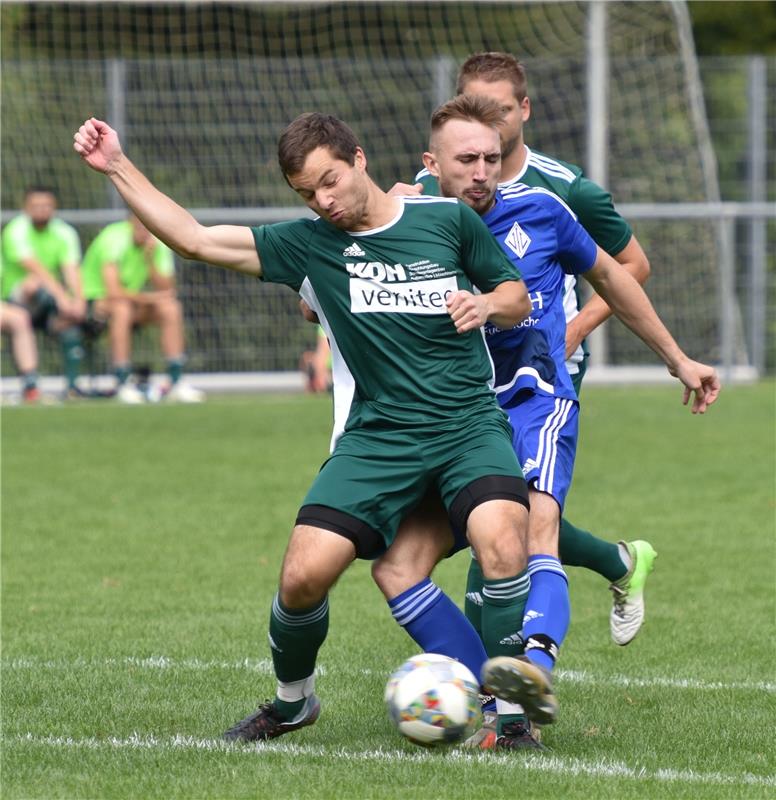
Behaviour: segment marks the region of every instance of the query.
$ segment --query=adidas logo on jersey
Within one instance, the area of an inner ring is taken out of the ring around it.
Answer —
[[[527,251],[531,241],[530,237],[524,232],[516,221],[505,239],[505,244],[521,259]]]
[[[345,249],[342,254],[347,257],[355,257],[366,256],[365,252],[361,249],[357,243],[353,243],[353,244]]]

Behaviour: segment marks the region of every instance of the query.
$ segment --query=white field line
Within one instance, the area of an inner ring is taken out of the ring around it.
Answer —
[[[2,670],[52,669],[57,670],[112,668],[125,667],[148,670],[209,671],[214,670],[247,671],[270,676],[274,674],[271,659],[243,659],[235,661],[191,659],[176,659],[164,656],[130,657],[91,659],[63,659],[49,660],[32,657],[21,657],[2,661]],[[608,675],[597,675],[590,672],[558,669],[554,672],[559,683],[627,688],[659,688],[713,691],[749,691],[776,693],[776,683],[764,681],[742,682],[708,681],[692,678],[672,678],[660,676],[644,677],[633,677],[620,674]],[[361,675],[383,675],[387,678],[389,670],[384,671],[354,667],[350,672]],[[318,675],[325,676],[329,669],[324,665],[319,665],[316,669]],[[348,669],[336,668],[337,674],[347,674]]]
[[[96,750],[153,750],[170,751],[191,750],[230,753],[236,755],[253,757],[267,755],[322,757],[332,761],[355,762],[395,762],[439,765],[440,760],[444,762],[495,765],[508,765],[511,770],[522,769],[528,772],[543,772],[565,775],[628,779],[639,781],[651,780],[668,783],[712,784],[738,786],[742,785],[776,787],[776,775],[734,774],[670,769],[649,769],[645,767],[633,767],[621,762],[601,760],[592,761],[548,755],[522,753],[518,761],[510,754],[486,753],[452,748],[448,753],[407,752],[402,750],[376,749],[355,751],[339,748],[272,742],[233,745],[222,740],[206,739],[180,735],[166,738],[134,734],[126,738],[77,738],[54,736],[36,736],[28,734],[3,739],[5,743],[52,748]]]

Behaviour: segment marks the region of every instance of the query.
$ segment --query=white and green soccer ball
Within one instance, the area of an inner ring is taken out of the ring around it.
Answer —
[[[464,740],[474,733],[482,724],[478,681],[467,667],[454,659],[438,654],[427,653],[410,657],[390,677],[386,686],[385,697],[389,715],[401,734],[415,744],[428,747],[455,743]]]

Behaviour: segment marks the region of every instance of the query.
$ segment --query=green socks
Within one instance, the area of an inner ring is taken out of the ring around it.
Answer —
[[[561,518],[559,545],[560,560],[563,565],[570,566],[585,567],[605,577],[609,582],[613,582],[623,577],[627,572],[627,567],[622,560],[618,543],[611,543],[598,538],[586,531],[576,527],[564,518]]]
[[[526,571],[510,578],[483,581],[482,594],[482,627],[481,634],[487,655],[491,658],[497,656],[515,656],[523,653],[523,641],[521,635],[525,606],[530,586],[530,581]]]
[[[82,343],[82,335],[79,327],[74,326],[61,332],[59,336],[64,362],[64,370],[68,388],[75,388],[78,377],[80,373],[80,367],[84,354]]]
[[[312,693],[314,672],[317,654],[327,635],[329,617],[327,596],[315,607],[300,610],[285,608],[277,594],[273,601],[269,629],[269,637],[275,673],[279,683],[278,694],[273,704],[285,718],[291,719],[300,711],[307,696]]]

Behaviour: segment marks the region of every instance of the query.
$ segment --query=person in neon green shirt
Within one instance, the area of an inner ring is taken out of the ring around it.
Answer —
[[[78,234],[74,228],[56,216],[57,198],[53,188],[34,186],[26,190],[21,214],[14,217],[2,231],[2,299],[27,309],[35,328],[57,336],[62,346],[68,396],[81,395],[76,383],[83,354],[81,325],[85,318],[86,306],[82,291],[79,270],[81,248]]]
[[[184,362],[184,331],[182,306],[176,295],[174,262],[171,250],[155,238],[134,215],[126,220],[110,224],[101,231],[87,249],[82,266],[82,277],[84,292],[94,318],[108,322],[112,362],[117,381],[117,397],[121,402],[140,403],[145,401],[145,395],[128,380],[131,373],[132,330],[134,326],[152,324],[159,326],[161,349],[166,360],[170,383],[166,398],[183,402],[202,402],[204,394],[180,380]]]

